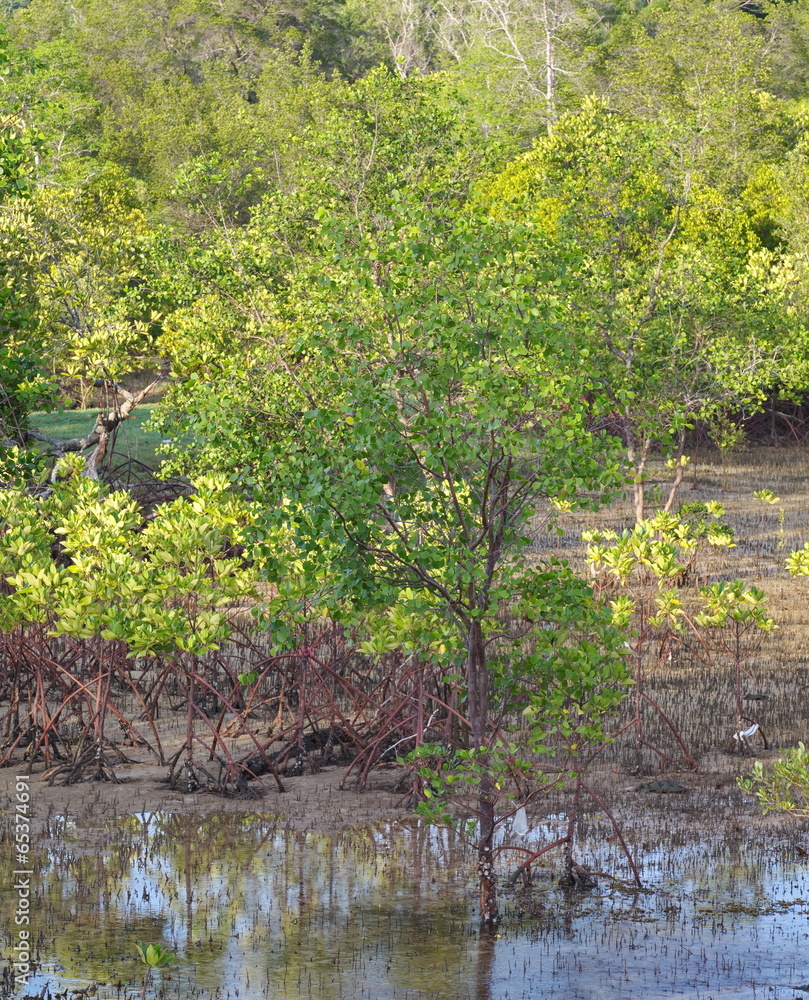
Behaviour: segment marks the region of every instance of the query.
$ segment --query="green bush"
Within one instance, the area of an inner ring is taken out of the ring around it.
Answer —
[[[801,741],[797,747],[787,750],[784,755],[774,762],[771,770],[765,770],[762,761],[756,761],[748,776],[737,779],[739,787],[744,791],[756,795],[765,813],[772,811],[788,812],[801,817],[809,817],[809,751]]]

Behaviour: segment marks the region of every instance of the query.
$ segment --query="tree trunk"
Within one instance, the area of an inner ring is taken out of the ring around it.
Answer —
[[[49,446],[53,456],[62,457],[68,452],[82,452],[94,446],[94,450],[87,459],[84,475],[93,479],[98,479],[98,470],[106,453],[111,437],[123,421],[130,417],[134,410],[167,375],[167,370],[162,372],[144,388],[135,393],[131,393],[116,383],[112,386],[115,392],[115,404],[112,408],[106,407],[98,412],[93,429],[90,433],[81,438],[57,439],[34,429],[27,429],[24,433],[25,440],[31,439],[43,442]]]
[[[651,438],[644,437],[640,449],[635,449],[634,444],[627,449],[627,457],[633,473],[633,504],[635,512],[636,522],[643,521],[645,509],[645,489],[644,476],[651,448]]]
[[[541,6],[541,12],[543,24],[545,56],[545,99],[547,120],[546,126],[549,135],[552,131],[557,117],[556,110],[556,78],[557,74],[554,31],[552,24],[552,16],[548,9],[548,1],[544,1]]]
[[[490,926],[499,920],[499,913],[493,861],[493,841],[495,825],[495,798],[491,779],[485,772],[488,762],[485,752],[477,760],[484,772],[478,787],[478,815],[480,824],[478,846],[478,867],[480,894],[480,921]],[[485,750],[487,746],[486,735],[488,716],[488,675],[485,646],[480,622],[474,619],[469,626],[467,641],[467,669],[469,700],[469,713],[474,750]]]
[[[478,865],[480,900],[480,917],[482,924],[493,925],[499,921],[499,912],[493,858],[493,838],[495,826],[494,803],[491,779],[487,777],[482,777],[479,787],[478,809],[480,818],[480,830],[478,846]]]
[[[684,427],[680,432],[678,440],[678,446],[675,458],[675,477],[670,490],[668,498],[664,507],[664,512],[670,512],[673,506],[680,486],[684,477],[685,467],[683,463],[685,447],[686,431]]]

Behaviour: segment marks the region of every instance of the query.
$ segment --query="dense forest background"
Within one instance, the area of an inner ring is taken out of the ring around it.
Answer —
[[[269,359],[317,379],[301,349],[278,359],[279,328],[304,327],[335,240],[321,225],[326,214],[353,246],[397,216],[404,192],[434,221],[448,205],[513,224],[529,223],[555,246],[544,250],[565,273],[565,322],[586,345],[588,363],[610,404],[595,417],[621,437],[637,477],[655,445],[680,462],[686,428],[700,418],[720,446],[733,444],[742,421],[772,399],[801,400],[808,384],[805,355],[809,10],[806,3],[654,0],[468,0],[464,2],[166,3],[6,2],[2,78],[4,143],[15,191],[5,191],[2,232],[6,292],[3,433],[8,445],[30,442],[29,410],[104,403],[116,381],[138,398],[112,401],[128,415],[151,380],[132,374],[147,371],[173,382],[154,427],[185,446],[170,468],[179,471],[245,466],[245,429],[268,387],[254,375]],[[81,443],[93,447],[104,428],[90,425]],[[212,416],[211,391],[233,419]]]

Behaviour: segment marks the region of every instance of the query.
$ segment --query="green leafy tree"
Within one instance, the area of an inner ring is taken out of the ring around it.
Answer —
[[[15,99],[13,83],[28,69],[23,62],[10,52],[5,30],[0,27],[0,94],[5,100],[0,119],[0,440],[6,447],[23,445],[28,412],[49,400],[50,392],[42,370],[42,343],[36,332],[35,312],[38,302],[32,286],[33,273],[32,262],[24,251],[24,220],[41,145],[40,137],[32,128]]]
[[[682,0],[649,4],[633,16],[622,18],[606,40],[596,64],[603,75],[599,81],[597,69],[593,85],[609,96],[610,106],[658,124],[681,165],[693,179],[734,197],[740,193],[759,163],[786,150],[792,131],[782,103],[770,91],[773,67],[769,53],[773,44],[767,24],[744,11],[745,4],[728,4],[718,0],[696,3]]]
[[[102,409],[81,435],[67,440],[58,440],[21,422],[7,438],[7,446],[36,441],[58,458],[69,452],[88,451],[84,474],[96,477],[119,426],[163,379],[167,373],[159,355],[160,309],[166,302],[154,290],[157,239],[128,183],[117,168],[109,166],[87,182],[56,188],[40,188],[8,205],[3,221],[14,234],[18,257],[17,279],[24,277],[33,307],[26,314],[26,340],[38,345],[37,368],[24,385],[31,396],[35,388],[55,395],[57,386],[66,399],[85,407],[92,395],[101,396]],[[152,379],[131,392],[119,381],[138,371],[152,372]],[[31,354],[22,344],[19,364]]]
[[[502,130],[504,126],[529,136],[550,130],[558,116],[572,104],[586,49],[582,32],[596,20],[591,5],[577,0],[462,0],[434,6],[432,24],[433,48],[443,56],[443,62],[468,100],[478,120],[489,129]]]
[[[357,76],[341,4],[306,0],[278,9],[237,0],[214,6],[206,0],[123,2],[114,8],[89,0],[81,0],[71,10],[52,0],[34,0],[8,20],[14,40],[36,58],[41,66],[28,83],[27,97],[48,102],[38,115],[51,150],[51,167],[85,179],[100,162],[111,162],[147,185],[148,194],[175,223],[199,229],[211,224],[206,215],[244,222],[249,209],[267,190],[275,188],[293,156],[295,135],[318,113],[319,102],[343,91],[342,75]],[[203,213],[188,199],[188,188],[211,198]]]
[[[608,441],[587,430],[595,386],[580,364],[579,347],[564,324],[565,257],[553,253],[535,227],[502,224],[452,206],[440,211],[395,191],[374,226],[358,231],[357,220],[323,217],[323,255],[287,278],[288,286],[273,298],[277,320],[267,308],[256,334],[249,373],[240,364],[194,373],[194,404],[208,439],[208,459],[228,466],[234,479],[266,505],[268,523],[287,525],[300,549],[304,567],[337,617],[364,605],[391,606],[410,590],[409,611],[440,615],[464,652],[463,685],[470,728],[469,748],[479,772],[477,803],[482,918],[493,921],[498,911],[492,867],[496,790],[492,771],[499,737],[489,708],[494,688],[504,685],[526,649],[526,681],[506,699],[510,708],[527,707],[527,684],[538,699],[567,686],[598,714],[597,689],[624,677],[620,637],[591,606],[590,650],[578,666],[566,664],[567,632],[547,596],[548,578],[528,560],[527,526],[541,498],[558,497],[576,506],[591,506],[623,482]],[[553,714],[544,700],[536,707],[544,725]],[[549,657],[546,630],[553,630],[558,648]],[[585,615],[589,599],[583,591],[577,602]]]
[[[47,177],[40,160],[56,140],[49,118],[54,102],[45,102],[28,90],[41,68],[34,60],[11,54],[2,37],[3,87],[12,108],[1,129],[3,168],[0,177],[0,266],[2,270],[3,402],[1,406],[4,475],[12,480],[27,470],[36,475],[25,445],[35,439],[59,457],[68,452],[90,449],[84,471],[94,477],[118,426],[149,392],[130,392],[117,381],[138,368],[153,368],[156,382],[163,378],[154,340],[159,330],[158,310],[165,302],[155,297],[153,281],[156,239],[132,185],[115,166],[108,164],[87,177],[63,164],[55,185],[50,163]],[[57,388],[84,404],[99,385],[104,392],[104,410],[82,436],[61,442],[31,428],[27,419],[29,411],[57,406]],[[35,131],[33,123],[45,118],[45,132]]]
[[[754,409],[783,376],[791,381],[805,371],[804,332],[790,295],[794,264],[763,247],[745,216],[713,189],[681,171],[665,130],[635,117],[614,113],[601,101],[588,101],[581,113],[562,117],[553,132],[481,188],[480,198],[498,218],[533,219],[553,238],[582,250],[577,282],[571,286],[568,302],[569,323],[581,330],[587,360],[608,395],[625,444],[637,520],[643,520],[647,469],[654,446],[664,449],[675,474],[664,509],[672,509],[688,458],[685,454],[686,431],[696,418],[710,419],[734,411]]]
[[[150,242],[151,230],[134,190],[118,169],[109,166],[84,184],[36,191],[26,208],[27,247],[35,265],[35,289],[38,303],[37,318],[42,338],[47,342],[51,375],[91,382],[99,378],[116,380],[153,360],[156,317],[152,308]]]
[[[268,349],[276,346],[287,354],[288,327],[300,322],[302,311],[313,309],[321,294],[317,273],[333,255],[333,246],[324,237],[320,217],[324,209],[347,224],[343,240],[349,244],[385,225],[401,186],[417,187],[426,205],[438,207],[466,197],[472,179],[482,173],[490,153],[468,130],[461,114],[447,106],[438,81],[402,80],[382,68],[355,85],[338,88],[338,96],[323,111],[322,118],[303,129],[296,142],[295,162],[288,171],[289,189],[268,194],[253,210],[248,225],[217,227],[191,245],[167,240],[159,284],[176,306],[163,323],[160,345],[176,376],[154,421],[165,437],[186,442],[165,467],[181,474],[227,467],[250,447],[258,448],[265,431],[257,426],[255,442],[241,444],[254,430],[243,425],[241,414],[252,412],[263,389],[256,375]],[[208,375],[227,383],[226,398],[233,401],[231,422],[227,407],[211,406]],[[289,351],[291,372],[304,355]],[[253,376],[245,380],[244,369],[254,370]]]
[[[695,623],[677,589],[695,569],[700,550],[706,546],[723,547],[734,545],[732,530],[718,520],[724,512],[718,503],[691,505],[678,514],[662,511],[622,532],[589,530],[582,534],[587,546],[587,562],[596,594],[609,603],[616,624],[629,631],[628,647],[631,653],[634,707],[634,716],[622,729],[634,729],[635,739],[636,773],[644,773],[644,751],[652,751],[663,769],[674,759],[670,753],[650,743],[646,734],[645,717],[651,709],[663,719],[682,752],[681,763],[696,769],[697,764],[682,737],[649,692],[655,671],[683,641],[688,632],[699,637]]]

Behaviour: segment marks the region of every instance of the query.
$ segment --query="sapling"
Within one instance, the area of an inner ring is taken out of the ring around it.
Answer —
[[[174,953],[169,953],[159,944],[146,944],[142,941],[136,943],[136,951],[142,963],[146,966],[141,996],[141,1000],[145,1000],[147,990],[151,980],[153,968],[161,968],[169,964],[175,957]]]
[[[787,750],[783,755],[773,762],[771,768],[766,769],[761,761],[756,761],[748,775],[738,778],[737,782],[742,791],[756,795],[765,814],[771,811],[787,812],[798,817],[809,818],[809,751],[801,741],[798,746]]]
[[[716,547],[732,545],[732,530],[717,520],[724,512],[719,504],[711,504],[675,514],[664,510],[619,534],[613,531],[585,531],[582,536],[588,544],[586,556],[596,594],[609,600],[615,625],[627,631],[634,692],[635,711],[632,719],[618,731],[635,730],[636,773],[643,772],[643,751],[655,753],[662,769],[674,761],[671,754],[647,740],[644,718],[649,707],[655,711],[670,731],[682,754],[680,764],[696,770],[697,764],[676,727],[647,691],[647,682],[660,664],[670,657],[674,648],[681,644],[686,629],[698,637],[694,623],[686,612],[675,584],[681,583],[694,565],[699,548],[705,544]]]
[[[710,637],[722,652],[730,657],[734,667],[735,687],[736,731],[734,735],[734,750],[738,748],[743,752],[749,750],[749,739],[761,729],[757,724],[743,716],[742,705],[742,674],[751,675],[744,664],[759,648],[765,635],[778,627],[768,614],[765,604],[766,592],[737,580],[727,582],[719,582],[700,590],[705,602],[705,609],[694,617],[696,624],[710,631]],[[753,723],[751,727],[744,726],[746,721]]]

